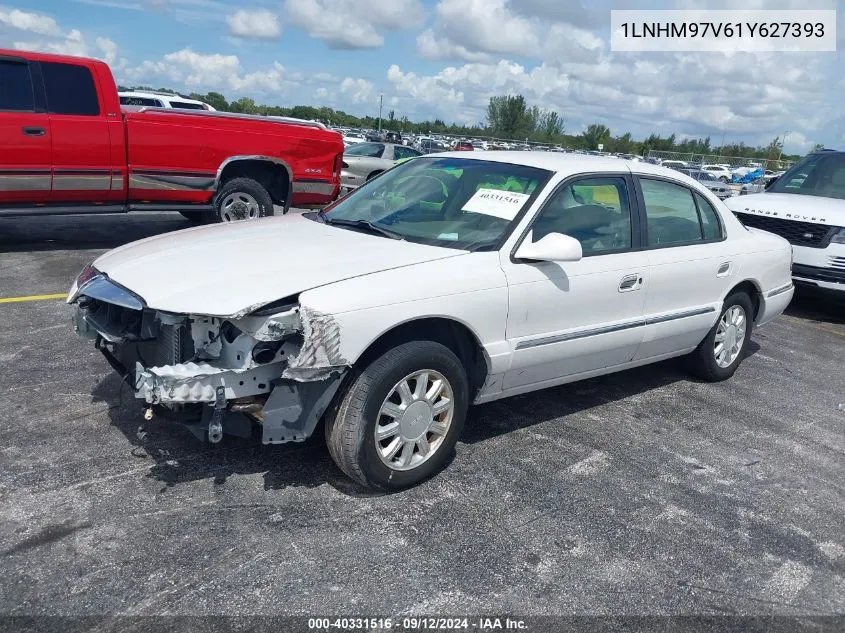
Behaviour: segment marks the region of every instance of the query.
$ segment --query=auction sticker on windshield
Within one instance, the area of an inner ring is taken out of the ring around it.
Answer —
[[[521,193],[503,191],[494,189],[480,188],[464,205],[461,210],[493,216],[509,220],[514,219],[530,195]]]

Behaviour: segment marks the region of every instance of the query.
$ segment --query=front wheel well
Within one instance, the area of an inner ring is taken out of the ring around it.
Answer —
[[[745,280],[732,288],[725,296],[728,297],[735,293],[740,292],[747,294],[751,300],[753,311],[753,321],[756,321],[762,304],[762,293],[753,281]]]
[[[488,366],[484,352],[478,339],[466,325],[451,319],[440,317],[428,317],[407,322],[399,325],[381,335],[368,347],[354,364],[359,367],[364,367],[388,350],[404,343],[415,341],[434,341],[446,346],[459,358],[466,370],[470,388],[471,402],[484,383],[488,374]]]
[[[225,182],[237,178],[248,178],[259,182],[269,193],[275,205],[286,206],[290,198],[291,183],[288,169],[282,164],[263,159],[243,159],[233,161],[226,165],[221,172],[218,181],[218,191]]]

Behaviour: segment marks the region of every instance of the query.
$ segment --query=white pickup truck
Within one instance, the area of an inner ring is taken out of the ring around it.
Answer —
[[[797,284],[833,291],[845,298],[845,152],[825,150],[809,154],[781,176],[770,182],[764,193],[730,198],[724,202],[746,226],[760,228],[786,238],[793,246],[793,280]]]

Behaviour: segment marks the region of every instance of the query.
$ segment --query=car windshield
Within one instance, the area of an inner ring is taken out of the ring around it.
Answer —
[[[795,165],[781,176],[769,187],[768,192],[775,193],[789,193],[841,199],[845,199],[845,153],[818,153],[809,155]]]
[[[359,156],[379,158],[383,155],[385,148],[384,144],[376,143],[363,143],[347,148],[344,152],[344,154],[350,156]]]
[[[507,233],[515,219],[551,176],[551,171],[509,163],[446,157],[442,158],[419,158],[403,163],[365,184],[327,209],[321,216],[329,223],[335,222],[350,228],[356,225],[413,242],[465,250],[494,250]]]

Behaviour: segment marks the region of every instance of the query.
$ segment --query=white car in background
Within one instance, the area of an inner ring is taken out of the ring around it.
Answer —
[[[421,155],[420,151],[400,144],[367,142],[353,145],[346,149],[343,156],[341,175],[341,195],[345,194],[394,166],[396,161],[413,158]]]
[[[701,165],[700,170],[711,173],[716,179],[720,180],[724,183],[728,183],[731,182],[732,174],[728,166],[722,165]]]
[[[845,152],[824,150],[806,156],[768,186],[764,192],[739,197],[726,201],[728,206],[746,226],[760,228],[786,238],[793,246],[793,279],[798,284],[835,292],[845,297]]]
[[[343,142],[345,146],[354,145],[367,142],[366,138],[364,134],[360,132],[350,132],[342,137]]]
[[[78,334],[91,338],[152,414],[183,423],[199,437],[219,441],[224,433],[259,436],[265,444],[303,441],[324,421],[329,453],[344,472],[359,484],[378,489],[400,489],[423,481],[448,463],[463,428],[468,406],[681,356],[704,380],[719,381],[731,377],[744,358],[753,329],[780,315],[792,297],[789,244],[777,235],[745,228],[705,187],[676,171],[612,158],[533,152],[457,152],[414,158],[369,181],[323,211],[272,217],[226,226],[205,226],[144,239],[104,254],[84,269],[70,291]],[[243,263],[249,261],[261,273],[245,275]]]
[[[123,91],[118,93],[120,103],[123,105],[153,107],[197,110],[216,111],[216,109],[204,102],[192,99],[176,94],[160,92],[132,91]]]

